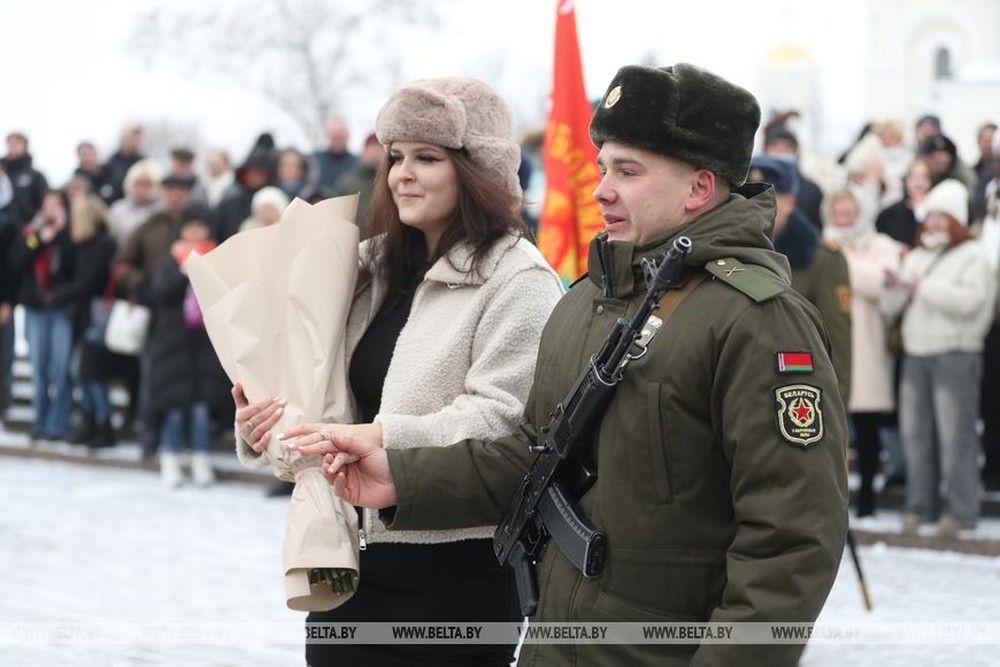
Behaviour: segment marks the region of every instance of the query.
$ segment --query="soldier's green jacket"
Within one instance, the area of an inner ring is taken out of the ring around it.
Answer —
[[[685,263],[695,269],[710,266],[713,274],[683,301],[652,342],[647,356],[630,364],[589,448],[598,479],[579,505],[608,538],[607,562],[600,577],[585,580],[550,541],[538,563],[540,605],[533,622],[810,622],[819,614],[841,563],[847,528],[846,418],[828,352],[828,342],[815,308],[790,288],[787,260],[773,250],[764,232],[775,215],[772,190],[757,188],[670,232],[670,236],[644,247],[597,238],[591,246],[589,277],[573,286],[558,304],[543,333],[524,424],[518,433],[494,442],[467,441],[448,447],[388,451],[399,500],[390,524],[392,528],[435,528],[497,523],[532,460],[528,448],[619,316],[632,314],[646,290],[638,260],[661,256],[673,238],[684,233],[695,246]],[[627,645],[576,643],[523,646],[518,665],[758,665],[770,667],[796,664],[803,645]],[[777,358],[783,352],[809,352],[814,370],[780,373]]]

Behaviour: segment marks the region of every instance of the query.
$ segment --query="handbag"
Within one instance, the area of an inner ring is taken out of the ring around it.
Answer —
[[[105,345],[110,351],[127,355],[138,355],[145,344],[150,325],[152,313],[148,307],[123,299],[115,299],[112,303],[105,333],[104,340]]]
[[[109,351],[127,355],[138,355],[144,346],[149,330],[152,317],[152,309],[128,299],[114,298],[118,278],[127,269],[127,265],[118,265],[112,272],[103,296],[91,301],[91,323],[86,334],[88,340],[95,343],[102,343]]]

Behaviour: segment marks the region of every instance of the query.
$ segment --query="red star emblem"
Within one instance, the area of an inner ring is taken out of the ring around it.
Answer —
[[[802,423],[806,422],[812,416],[812,408],[804,399],[799,398],[795,404],[790,408],[797,422]]]

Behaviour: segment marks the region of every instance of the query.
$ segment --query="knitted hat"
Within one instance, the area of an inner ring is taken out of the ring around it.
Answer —
[[[652,151],[713,172],[737,187],[745,182],[753,148],[755,134],[760,122],[760,107],[751,93],[710,72],[686,63],[679,63],[669,67],[626,66],[619,69],[594,113],[590,127],[590,137],[598,149],[609,140]]]
[[[465,149],[472,161],[485,171],[496,176],[498,180],[519,197],[521,193],[517,172],[520,161],[520,148],[512,139],[512,115],[506,103],[493,89],[477,79],[456,77],[420,80],[404,85],[395,91],[379,112],[376,122],[376,133],[381,143],[387,146],[396,141],[419,141],[454,149]]]
[[[955,179],[946,179],[935,186],[929,191],[920,207],[919,218],[922,222],[928,213],[936,211],[946,214],[964,226],[968,226],[969,206],[969,198],[967,186]]]
[[[261,207],[267,204],[273,205],[279,213],[283,213],[290,203],[289,199],[285,193],[277,187],[273,186],[265,186],[256,192],[252,198],[251,203],[251,209],[252,213],[256,213]]]
[[[776,193],[797,195],[799,187],[799,179],[795,162],[792,158],[783,156],[758,155],[753,157],[750,166],[748,181],[762,181],[773,185]]]

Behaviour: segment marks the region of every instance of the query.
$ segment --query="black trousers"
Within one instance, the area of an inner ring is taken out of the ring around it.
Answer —
[[[857,500],[857,512],[859,516],[871,515],[875,508],[874,479],[878,470],[881,447],[879,436],[879,430],[885,419],[885,414],[877,412],[853,412],[851,417],[855,433],[855,441],[858,458],[858,469],[861,481]]]
[[[982,438],[982,444],[984,455],[984,464],[982,470],[983,478],[995,478],[1000,480],[1000,327],[995,324],[988,333],[984,343],[983,366],[983,374],[981,386],[981,408],[980,413],[984,427]]]
[[[493,554],[491,540],[482,539],[440,544],[410,544],[374,543],[361,553],[361,582],[355,595],[340,607],[328,612],[310,613],[307,622],[344,623],[379,622],[443,623],[516,622],[521,621],[512,570],[498,564]],[[466,665],[480,667],[508,667],[513,660],[514,645],[432,644],[388,644],[382,645],[307,643],[306,660],[310,667],[354,665],[369,667],[413,667],[439,665]]]

